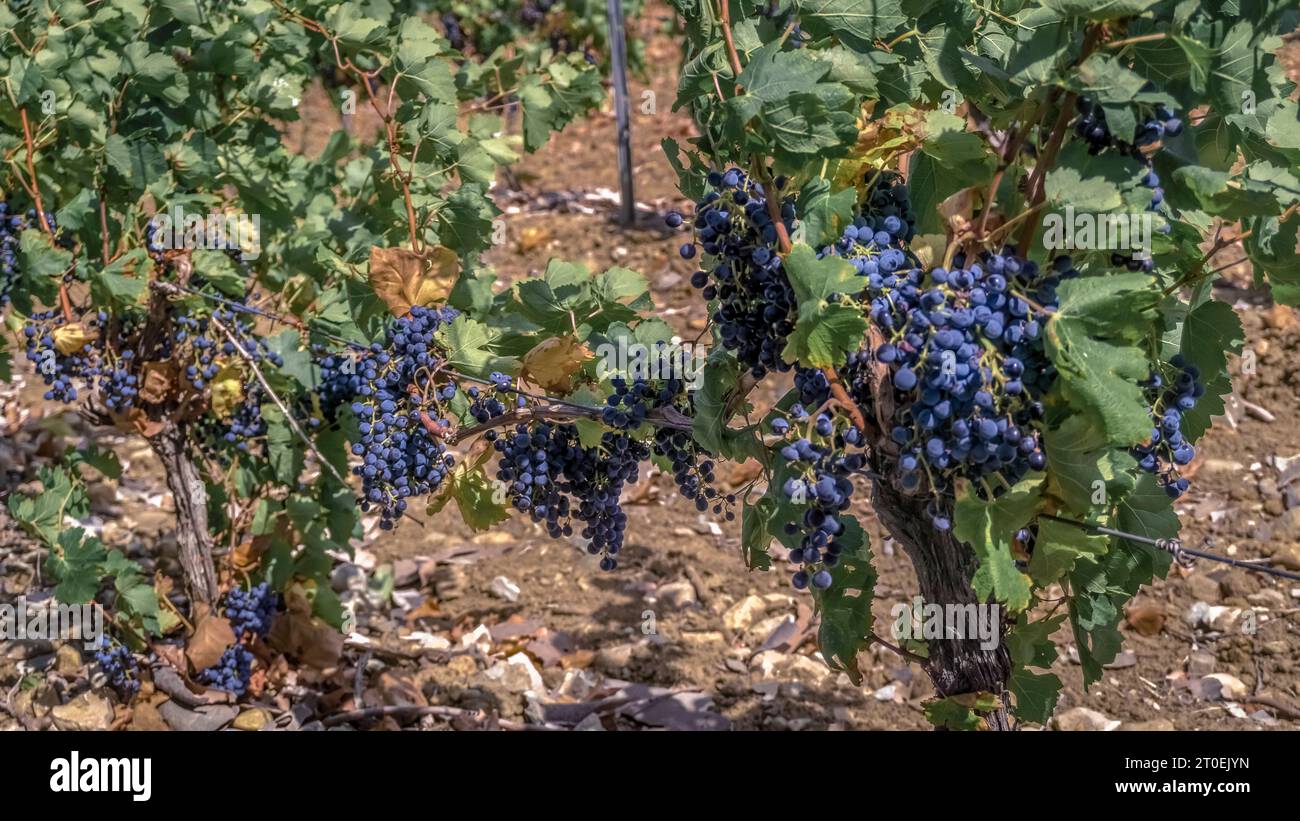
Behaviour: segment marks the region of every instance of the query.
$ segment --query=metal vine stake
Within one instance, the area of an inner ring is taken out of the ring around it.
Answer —
[[[612,76],[617,124],[617,146],[620,192],[620,224],[630,226],[634,220],[635,203],[630,138],[630,104],[628,96],[627,69],[627,49],[624,19],[621,0],[607,0],[607,10]]]

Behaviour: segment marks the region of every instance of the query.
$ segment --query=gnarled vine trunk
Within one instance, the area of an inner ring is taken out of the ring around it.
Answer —
[[[151,446],[163,463],[167,483],[175,501],[179,557],[191,606],[197,603],[211,604],[216,601],[218,594],[217,578],[212,555],[212,543],[209,530],[206,487],[197,467],[191,459],[185,447],[185,432],[182,425],[168,420],[161,431],[148,439]]]
[[[970,583],[978,564],[974,551],[947,532],[934,529],[930,524],[926,498],[905,495],[888,482],[873,482],[872,504],[883,524],[908,555],[917,574],[921,595],[926,603],[963,605],[980,603]],[[922,664],[941,697],[985,691],[998,695],[1003,701],[1003,708],[986,715],[989,728],[996,730],[1012,730],[1006,704],[1005,692],[1011,671],[1009,652],[1002,641],[989,651],[981,647],[979,639],[928,639],[929,660]],[[998,610],[997,635],[1003,636],[1002,613]]]

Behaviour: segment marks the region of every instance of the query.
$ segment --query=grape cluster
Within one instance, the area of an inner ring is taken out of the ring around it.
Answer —
[[[892,217],[897,220],[897,226],[891,229],[886,227],[900,245],[911,241],[916,232],[916,217],[911,204],[908,189],[901,175],[893,171],[883,170],[868,172],[865,178],[869,186],[860,205],[860,214],[879,226],[885,218]]]
[[[267,431],[267,425],[261,414],[262,402],[262,391],[258,389],[246,394],[244,399],[229,418],[221,421],[221,437],[224,442],[234,446],[241,451],[248,452],[250,443],[265,435]]]
[[[1044,413],[1040,400],[1056,375],[1040,339],[1039,313],[1051,313],[1058,303],[1056,289],[1061,279],[1079,275],[1068,257],[1058,257],[1049,273],[1007,249],[999,254],[985,253],[971,264],[959,253],[952,267],[867,277],[871,321],[885,338],[878,346],[851,354],[842,372],[856,401],[865,409],[874,406],[869,380],[873,361],[887,365],[895,395],[890,438],[898,449],[897,468],[903,489],[918,490],[925,482],[938,494],[952,489],[951,480],[960,475],[978,483],[983,493],[996,495],[1031,470],[1043,470],[1047,459],[1033,425]],[[937,508],[930,513],[937,529],[948,529],[949,517]]]
[[[360,440],[352,445],[352,452],[363,459],[353,472],[363,478],[363,510],[379,509],[382,529],[392,529],[394,520],[406,510],[408,498],[427,494],[440,485],[454,463],[440,435],[451,425],[443,406],[457,394],[455,383],[435,384],[433,374],[443,361],[434,335],[438,328],[457,314],[453,308],[434,309],[417,306],[406,316],[393,321],[387,329],[386,344],[374,343],[355,365],[360,380],[351,407],[359,423]]]
[[[106,635],[101,635],[94,656],[96,661],[107,678],[109,684],[120,694],[128,699],[140,690],[139,670],[135,658],[125,646],[112,640]]]
[[[198,679],[202,683],[215,688],[229,692],[237,697],[242,696],[247,690],[251,676],[253,655],[244,645],[236,643],[227,647],[223,654],[216,664],[199,672]]]
[[[279,605],[279,596],[273,589],[264,581],[248,590],[236,587],[226,593],[223,613],[230,623],[237,638],[263,638],[268,632]]]
[[[621,508],[620,499],[624,485],[637,482],[639,463],[649,457],[649,448],[624,432],[606,431],[596,447],[582,445],[576,425],[539,423],[531,427],[521,424],[514,427],[514,433],[494,440],[493,447],[501,455],[496,478],[507,485],[509,497],[515,508],[529,513],[535,522],[544,522],[551,537],[568,536],[575,532],[569,519],[576,518],[585,524],[579,534],[588,541],[588,553],[601,556],[601,569],[612,570],[617,564],[616,556],[622,547],[628,516]]]
[[[21,232],[26,228],[26,220],[20,216],[10,216],[8,212],[9,206],[7,202],[0,201],[0,308],[9,303],[13,287],[21,276],[17,254],[19,248]]]
[[[897,244],[903,224],[899,217],[891,215],[879,217],[859,216],[847,226],[833,245],[823,248],[818,257],[837,256],[849,261],[861,276],[869,276],[873,274],[890,274],[905,266],[908,261],[906,254]]]
[[[497,394],[497,391],[484,391],[477,386],[470,386],[466,392],[471,401],[469,414],[479,423],[485,423],[504,414],[506,410],[506,405]]]
[[[357,357],[340,353],[328,353],[321,345],[313,345],[312,349],[319,372],[319,376],[314,393],[318,400],[321,414],[326,420],[333,421],[337,416],[339,408],[350,404],[353,398],[358,395],[361,384],[361,380],[357,366]]]
[[[99,374],[98,336],[87,341],[75,351],[65,354],[59,351],[56,345],[56,335],[61,327],[66,326],[59,311],[52,310],[33,314],[24,326],[23,332],[26,343],[26,357],[36,368],[48,390],[43,394],[46,401],[73,402],[78,398],[77,383]]]
[[[791,366],[780,357],[787,337],[795,326],[796,297],[783,270],[778,248],[777,226],[769,214],[768,191],[737,168],[710,173],[707,180],[712,189],[697,204],[694,222],[695,241],[682,245],[679,252],[685,260],[696,257],[696,243],[711,259],[690,278],[693,286],[701,289],[704,299],[717,302],[711,319],[717,323],[723,346],[733,351],[758,379],[770,371],[786,372]],[[780,218],[787,232],[794,231],[796,212],[792,198],[786,197],[779,206]],[[682,215],[672,212],[665,221],[673,228],[683,225]],[[785,187],[785,179],[778,177],[773,184],[778,193]]]
[[[1109,148],[1142,159],[1143,149],[1153,145],[1166,137],[1175,137],[1182,132],[1182,121],[1164,105],[1157,105],[1136,127],[1133,137],[1127,141],[1113,135],[1109,129],[1103,107],[1094,101],[1082,96],[1076,98],[1076,105],[1079,117],[1075,124],[1075,133],[1088,143],[1089,153],[1095,155]],[[1148,84],[1144,91],[1154,90],[1154,85]]]
[[[235,359],[242,360],[241,348],[255,362],[268,361],[277,367],[283,366],[283,358],[268,347],[264,337],[255,334],[251,314],[232,307],[217,307],[208,318],[179,315],[173,318],[176,327],[171,337],[177,345],[188,344],[191,362],[185,366],[185,376],[196,390],[203,391],[220,371],[224,360]],[[233,340],[217,327],[218,323],[233,336]]]
[[[1189,489],[1189,481],[1179,475],[1178,467],[1190,464],[1196,453],[1192,444],[1184,439],[1182,432],[1183,414],[1195,408],[1197,401],[1205,394],[1205,385],[1201,382],[1199,369],[1177,354],[1170,362],[1179,371],[1172,384],[1166,385],[1160,374],[1154,373],[1143,384],[1151,405],[1154,424],[1148,441],[1133,448],[1131,452],[1142,470],[1156,475],[1159,483],[1171,498],[1177,499]]]
[[[134,359],[134,350],[126,349],[119,354],[115,362],[106,359],[96,366],[99,377],[97,387],[104,403],[111,411],[122,412],[133,407],[139,392],[139,378],[129,369]],[[107,317],[101,312],[101,323]]]
[[[454,51],[463,51],[468,43],[458,16],[454,13],[449,11],[442,14],[441,19],[449,44]]]
[[[840,516],[850,506],[853,489],[852,476],[866,468],[866,456],[860,452],[848,453],[849,446],[860,446],[863,440],[857,429],[825,413],[819,413],[814,420],[800,403],[790,408],[789,419],[778,417],[771,422],[772,431],[784,440],[780,452],[793,472],[782,484],[782,492],[791,504],[807,505],[801,520],[784,524],[787,535],[800,535],[799,545],[791,551],[790,560],[803,566],[791,577],[795,589],[804,589],[810,585],[819,589],[827,588],[833,583],[829,569],[838,563],[842,548],[838,537],[844,532]]]
[[[629,379],[618,375],[611,380],[612,392],[607,398],[601,420],[611,427],[626,430],[635,428],[645,421],[649,411],[670,407],[684,418],[694,418],[694,400],[688,390],[687,382],[666,357],[667,350],[661,343],[655,354],[659,359],[655,366],[646,368],[644,372],[660,374],[658,378],[650,379],[638,373]],[[710,454],[695,443],[689,432],[665,426],[656,427],[651,450],[669,462],[675,483],[682,496],[693,503],[698,511],[705,512],[711,507],[714,513],[722,515],[730,522],[736,515],[729,507],[736,500],[733,495],[723,495],[712,485],[715,480],[714,465]]]

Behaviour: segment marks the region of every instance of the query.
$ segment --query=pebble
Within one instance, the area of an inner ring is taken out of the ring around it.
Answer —
[[[88,690],[66,704],[54,706],[49,713],[57,729],[67,731],[107,730],[113,724],[114,710],[108,699]]]
[[[1216,663],[1216,659],[1214,655],[1210,653],[1202,651],[1195,651],[1189,654],[1186,667],[1188,676],[1193,677],[1203,677],[1213,672]]]
[[[696,591],[692,583],[687,579],[658,586],[655,598],[669,608],[675,610],[683,609],[696,603],[697,599]]]
[[[337,565],[331,573],[331,585],[336,592],[342,593],[348,591],[362,592],[366,590],[367,584],[365,571],[359,565],[348,563]]]
[[[1065,731],[1112,731],[1119,727],[1122,722],[1112,719],[1097,711],[1083,707],[1077,707],[1065,711],[1054,717],[1053,722],[1058,730]]]
[[[766,604],[762,598],[754,595],[749,595],[726,610],[722,615],[724,626],[729,630],[736,632],[745,632],[766,609]]]
[[[1203,678],[1203,681],[1210,681],[1217,682],[1219,688],[1217,696],[1211,694],[1208,688],[1202,690],[1203,697],[1237,701],[1249,694],[1249,689],[1239,678],[1227,673],[1211,673]]]
[[[512,603],[517,602],[520,596],[521,590],[519,586],[504,575],[500,575],[491,580],[489,591],[493,596]]]

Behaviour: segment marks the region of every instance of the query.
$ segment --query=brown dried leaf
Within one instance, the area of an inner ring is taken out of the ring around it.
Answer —
[[[318,618],[295,612],[288,612],[276,619],[268,636],[268,642],[272,647],[296,658],[301,664],[320,670],[336,666],[342,653],[344,645],[344,635]]]
[[[948,197],[940,203],[937,210],[953,230],[966,225],[973,215],[973,194],[976,189],[972,187],[960,190]]]
[[[567,394],[572,388],[572,376],[581,369],[584,364],[593,358],[592,352],[585,344],[581,344],[571,335],[547,338],[535,346],[523,357],[522,377],[549,392]]]
[[[237,546],[230,556],[232,568],[238,571],[248,572],[257,567],[262,556],[271,544],[272,536],[269,534],[247,538]]]
[[[388,306],[393,315],[400,317],[408,314],[412,307],[444,301],[451,290],[459,273],[459,260],[454,251],[442,246],[430,248],[423,259],[413,251],[405,248],[383,248],[375,246],[371,251],[369,269],[369,281],[374,291]]]
[[[1138,602],[1131,605],[1126,610],[1126,620],[1130,626],[1141,635],[1148,637],[1157,636],[1161,631],[1167,617],[1162,606],[1157,604],[1145,602]]]
[[[177,370],[175,364],[169,361],[153,361],[145,363],[141,372],[141,384],[139,396],[142,401],[151,404],[160,404],[170,398],[177,383]]]
[[[205,605],[196,604],[195,632],[188,642],[186,648],[186,655],[193,670],[198,671],[215,665],[229,646],[235,643],[237,638],[232,630],[229,620],[210,611]]]
[[[134,428],[138,433],[146,438],[151,438],[161,433],[165,426],[163,422],[150,418],[142,408],[131,408],[125,418],[129,428]]]
[[[746,485],[763,474],[764,469],[762,463],[755,459],[748,459],[744,462],[733,464],[725,481],[729,490],[736,490]]]

